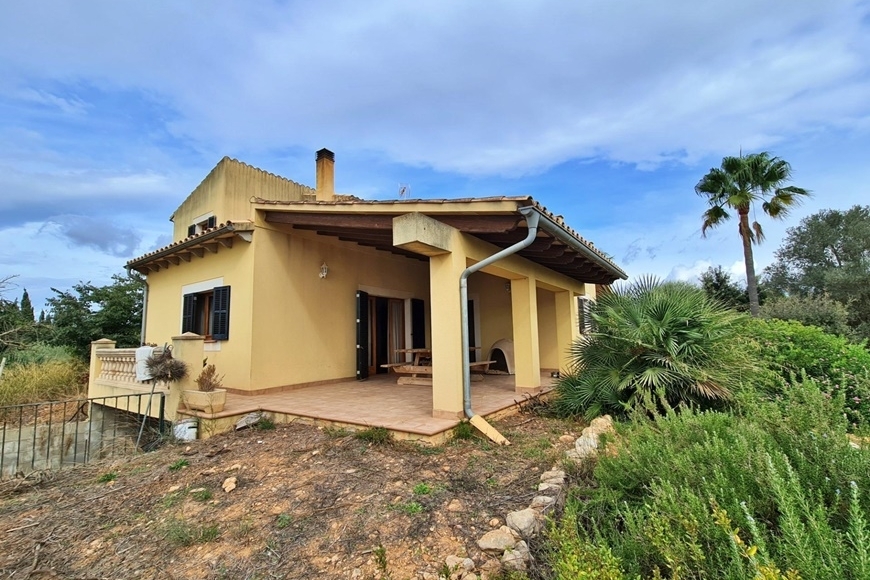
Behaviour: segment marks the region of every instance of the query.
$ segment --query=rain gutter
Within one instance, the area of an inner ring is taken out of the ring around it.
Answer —
[[[140,345],[145,345],[146,327],[146,323],[148,303],[149,285],[146,276],[142,276],[144,285],[143,292],[143,301],[142,316],[140,328]],[[126,269],[129,277],[131,275],[132,267],[127,265]]]
[[[507,443],[506,439],[499,434],[474,412],[471,406],[470,353],[470,339],[468,327],[468,276],[490,265],[514,254],[531,245],[537,235],[541,213],[533,206],[519,208],[519,212],[525,217],[528,230],[527,236],[523,240],[512,245],[465,269],[460,276],[460,294],[462,345],[463,394],[464,413],[471,422],[489,436],[495,439],[488,431],[494,432],[496,436],[502,438],[498,442]]]
[[[544,213],[539,213],[541,220],[541,228],[561,242],[565,244],[595,264],[603,268],[621,279],[625,280],[629,277],[623,270],[588,247],[572,235],[561,225],[552,219]]]

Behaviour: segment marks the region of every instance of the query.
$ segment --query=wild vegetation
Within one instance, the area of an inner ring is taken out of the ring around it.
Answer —
[[[551,529],[551,560],[557,578],[714,578],[743,579],[766,578],[867,578],[870,573],[870,450],[852,448],[846,435],[842,396],[827,398],[811,378],[792,380],[781,397],[771,398],[759,393],[743,392],[734,413],[689,410],[670,411],[654,421],[638,415],[621,427],[589,478],[573,489],[564,518]],[[587,571],[583,574],[561,574],[562,570]]]
[[[37,318],[26,288],[19,299],[11,299],[14,277],[0,278],[0,361],[5,360],[0,377],[0,406],[80,397],[85,394],[87,379],[87,361],[91,340],[107,337],[117,341],[119,347],[138,345],[142,304],[142,279],[135,276],[114,276],[112,284],[102,287],[86,284],[78,284],[70,291],[55,291],[56,297],[49,300],[50,308],[48,315],[42,310]]]
[[[625,419],[593,469],[581,471],[582,478],[572,490],[563,518],[552,524],[548,535],[550,563],[555,579],[669,578],[786,579],[870,578],[870,446],[855,434],[867,434],[870,417],[870,356],[865,345],[795,321],[750,318],[724,306],[701,289],[681,284],[644,281],[604,294],[590,312],[598,328],[574,345],[575,369],[561,381],[555,408],[564,413],[593,415],[609,410]],[[700,396],[699,384],[717,384],[717,396]]]
[[[761,317],[797,321],[807,325],[817,326],[832,334],[842,335],[856,342],[870,339],[870,238],[870,206],[855,206],[848,210],[822,210],[803,219],[798,226],[788,229],[786,237],[775,253],[775,262],[766,268],[758,286]],[[699,277],[700,285],[708,295],[740,311],[748,310],[748,289],[731,279],[731,275],[720,266],[710,268]]]
[[[798,226],[788,229],[786,237],[775,254],[776,261],[765,270],[766,285],[774,295],[782,296],[789,300],[817,301],[825,297],[845,307],[848,332],[838,328],[837,333],[850,334],[859,339],[870,339],[870,206],[855,206],[847,210],[822,210],[802,220]],[[795,306],[789,314],[800,317],[800,308]]]

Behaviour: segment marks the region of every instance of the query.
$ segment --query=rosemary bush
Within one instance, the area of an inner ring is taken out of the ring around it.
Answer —
[[[813,379],[803,376],[792,379],[779,397],[744,391],[736,412],[686,410],[650,420],[639,415],[619,426],[612,453],[601,456],[590,480],[572,490],[565,518],[551,530],[553,570],[584,570],[593,563],[606,563],[609,571],[615,566],[623,576],[610,574],[601,578],[832,579],[870,578],[870,448],[853,448],[847,439],[842,396],[825,396]]]

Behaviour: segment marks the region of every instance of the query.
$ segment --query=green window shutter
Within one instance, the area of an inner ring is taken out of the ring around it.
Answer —
[[[357,310],[357,380],[364,380],[368,378],[369,374],[369,358],[368,349],[369,327],[369,305],[368,294],[363,291],[356,292]]]
[[[214,228],[216,225],[216,216],[212,216],[208,218],[206,228],[209,229]]]
[[[196,226],[191,224],[188,228],[187,232],[187,236],[190,237],[196,234]]]
[[[578,308],[579,330],[581,334],[588,334],[596,330],[595,322],[591,315],[593,301],[584,296],[578,297]]]
[[[216,340],[227,340],[229,336],[230,289],[230,285],[229,286],[215,287],[213,291],[213,306],[211,330],[212,338]]]
[[[196,294],[188,294],[183,296],[182,323],[182,333],[189,332],[196,332],[194,327],[195,321],[195,315],[197,304]]]

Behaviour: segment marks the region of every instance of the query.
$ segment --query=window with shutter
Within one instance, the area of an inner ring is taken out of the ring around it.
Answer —
[[[220,286],[206,292],[187,294],[183,296],[182,319],[182,332],[192,332],[213,340],[227,340],[229,335],[230,286]]]
[[[591,316],[592,300],[584,296],[577,297],[578,303],[578,323],[580,334],[588,334],[595,331],[594,319]]]
[[[211,216],[196,222],[190,225],[187,230],[188,236],[192,236],[213,228],[217,227],[217,221],[216,216]]]
[[[223,286],[214,288],[213,295],[212,330],[212,338],[216,340],[227,340],[229,335],[229,318],[230,296],[230,286]]]
[[[183,297],[182,322],[182,333],[189,332],[196,332],[195,327],[195,314],[197,302],[197,296],[194,294],[188,294]]]

